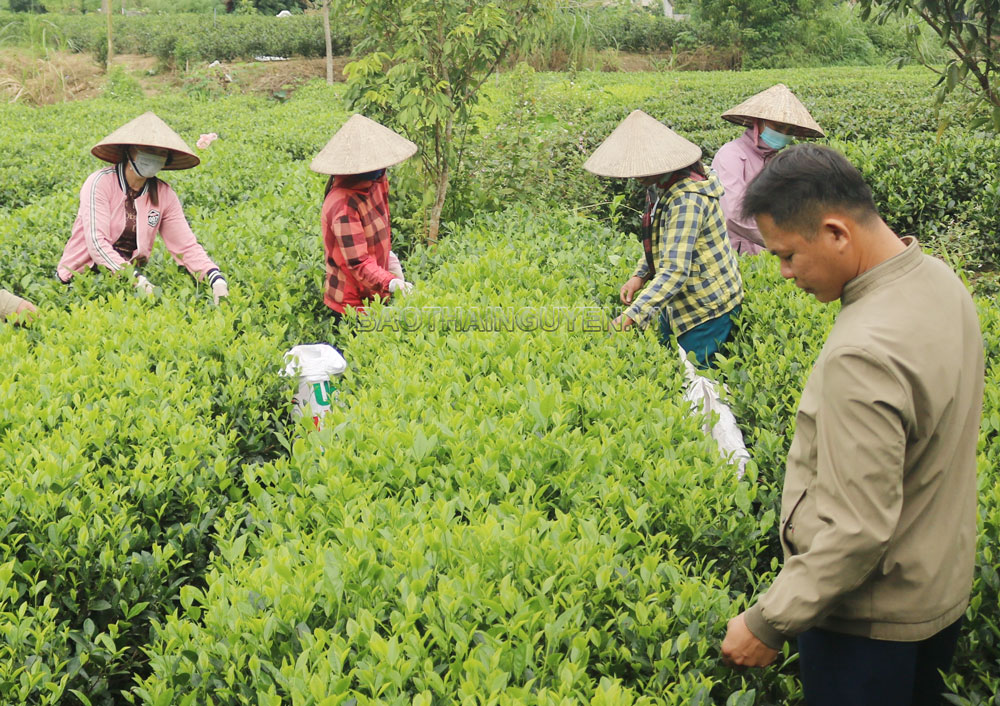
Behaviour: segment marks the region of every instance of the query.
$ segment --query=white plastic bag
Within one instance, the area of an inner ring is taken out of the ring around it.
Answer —
[[[286,364],[284,374],[289,377],[298,376],[299,385],[294,397],[295,407],[292,412],[293,420],[307,414],[311,416],[317,429],[322,429],[322,417],[330,410],[331,404],[337,401],[337,385],[332,379],[343,374],[348,364],[337,349],[328,344],[307,344],[296,346],[286,352],[284,357]]]
[[[715,440],[721,454],[737,467],[737,479],[743,478],[745,467],[750,457],[745,445],[742,433],[730,408],[720,398],[716,382],[698,374],[694,365],[689,361],[683,347],[677,346],[684,365],[687,384],[684,396],[691,404],[694,411],[705,414],[706,419],[703,431]],[[713,415],[717,415],[716,422],[712,425]]]

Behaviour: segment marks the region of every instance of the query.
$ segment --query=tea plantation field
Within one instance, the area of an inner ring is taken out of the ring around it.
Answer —
[[[782,282],[770,257],[742,261],[747,295],[732,356],[719,369],[754,459],[740,481],[685,407],[680,362],[647,334],[614,336],[567,325],[498,332],[421,327],[335,333],[321,300],[323,258],[318,226],[323,180],[307,163],[348,115],[338,90],[311,84],[283,103],[247,96],[130,95],[35,109],[0,106],[0,285],[34,301],[44,312],[34,327],[0,326],[0,704],[290,705],[375,704],[800,704],[795,655],[789,649],[770,670],[735,672],[721,664],[718,647],[727,622],[778,569],[776,514],[797,396],[836,312]],[[999,139],[951,126],[941,136],[925,97],[933,80],[922,72],[845,69],[735,74],[548,75],[516,70],[494,82],[468,151],[469,175],[456,181],[447,237],[432,251],[413,243],[420,191],[413,164],[390,171],[398,248],[417,291],[373,316],[414,308],[503,307],[608,312],[640,251],[629,235],[628,191],[582,173],[582,160],[622,116],[641,107],[703,145],[708,155],[740,131],[715,117],[747,94],[783,80],[806,102],[836,145],[864,169],[891,224],[920,238],[975,280],[987,350],[987,397],[979,449],[980,541],[973,599],[950,686],[956,704],[995,704],[1000,685],[1000,318],[989,268],[997,256]],[[231,298],[221,306],[158,246],[143,273],[159,287],[154,298],[139,298],[123,280],[88,273],[67,289],[51,278],[76,211],[80,184],[99,164],[88,149],[109,131],[147,109],[153,109],[193,145],[200,133],[219,133],[196,170],[163,174],[182,198],[193,229],[230,281]],[[349,360],[338,406],[321,432],[290,422],[292,382],[281,377],[282,353],[294,344],[330,340]]]

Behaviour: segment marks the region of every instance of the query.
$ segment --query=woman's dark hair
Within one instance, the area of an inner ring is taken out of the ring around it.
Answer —
[[[828,147],[812,144],[799,144],[787,148],[778,153],[750,183],[744,195],[742,210],[745,219],[767,213],[781,228],[797,230],[804,238],[810,238],[816,232],[823,211],[832,208],[847,210],[861,222],[878,216],[870,187],[866,184],[860,172],[840,153]]]
[[[707,178],[707,172],[701,160],[699,160],[680,170],[682,173],[686,172],[695,174],[703,178]]]
[[[330,175],[327,181],[324,192],[324,200],[331,190],[333,186],[335,178],[335,175]]]

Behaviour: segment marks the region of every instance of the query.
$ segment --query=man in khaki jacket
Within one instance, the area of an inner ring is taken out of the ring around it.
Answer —
[[[779,532],[786,562],[771,586],[749,610],[731,620],[722,646],[723,658],[734,665],[763,666],[774,660],[784,641],[797,637],[803,689],[809,706],[940,704],[944,687],[938,670],[948,670],[972,584],[976,538],[976,452],[984,383],[983,344],[974,302],[959,278],[942,262],[923,253],[914,238],[899,238],[877,214],[870,191],[858,171],[837,152],[812,144],[785,149],[750,185],[744,201],[745,214],[755,216],[768,250],[781,259],[781,274],[822,302],[841,301],[841,310],[803,390],[787,462]]]
[[[23,318],[31,318],[37,311],[36,307],[28,301],[14,295],[6,290],[0,289],[0,320],[5,320],[9,317],[16,314]]]

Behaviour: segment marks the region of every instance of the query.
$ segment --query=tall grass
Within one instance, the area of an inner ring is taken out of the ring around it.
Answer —
[[[46,18],[24,12],[0,26],[0,82],[0,95],[8,102],[21,102],[39,105],[63,101],[72,96],[73,77],[76,72],[80,61],[59,55],[59,50],[75,48],[69,46],[64,34],[56,24]]]
[[[75,70],[74,63],[79,63],[78,59],[70,55],[53,54],[42,56],[30,49],[0,49],[0,99],[10,103],[25,103],[35,105],[51,104],[72,98]]]
[[[919,63],[921,55],[933,62],[944,61],[947,53],[930,30],[920,31],[919,47],[915,47],[908,35],[906,26],[913,21],[894,18],[882,25],[862,20],[857,7],[845,3],[826,8],[819,16],[801,22],[786,48],[785,56],[772,55],[766,65],[770,67],[793,66],[850,65],[871,65],[899,59],[902,63]]]
[[[525,58],[535,69],[546,70],[582,70],[598,68],[599,62],[595,55],[594,39],[595,35],[591,13],[585,10],[560,10],[547,36]]]
[[[47,58],[50,51],[60,49],[78,50],[76,47],[69,46],[65,34],[56,23],[50,20],[31,13],[19,13],[15,15],[8,15],[9,19],[0,26],[0,46],[14,46],[28,49],[36,52]]]

